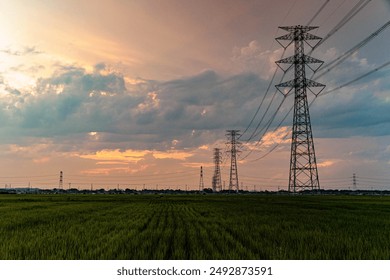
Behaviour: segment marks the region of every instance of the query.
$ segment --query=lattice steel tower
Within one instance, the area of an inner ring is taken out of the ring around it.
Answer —
[[[214,148],[214,162],[215,166],[214,173],[212,180],[212,186],[213,192],[221,191],[222,189],[222,184],[220,168],[221,158],[221,149],[217,148]]]
[[[312,49],[319,43],[321,38],[307,32],[319,27],[303,26],[296,26],[278,27],[290,33],[276,38],[279,44],[285,49],[293,43],[295,48],[293,56],[282,59],[276,62],[281,69],[286,72],[294,65],[294,79],[280,84],[276,85],[277,89],[287,96],[294,88],[295,92],[294,111],[292,133],[291,154],[290,163],[289,186],[288,188],[289,192],[297,192],[305,190],[319,190],[320,187],[314,147],[306,89],[309,89],[316,97],[322,90],[326,86],[306,78],[306,66],[315,72],[324,62],[304,54],[305,41]],[[310,89],[314,87],[320,88],[316,93]],[[290,64],[290,66],[284,68],[279,64]],[[281,88],[291,88],[286,91],[282,91]],[[318,41],[310,45],[310,41]],[[289,41],[283,45],[282,41]]]
[[[63,189],[63,171],[60,171],[59,187],[59,189]]]
[[[200,176],[199,187],[199,191],[203,191],[204,187],[203,172],[203,168],[201,165],[200,170]]]
[[[228,145],[230,145],[231,163],[230,171],[229,192],[231,192],[234,188],[238,193],[239,187],[238,178],[237,161],[236,156],[238,152],[239,154],[239,149],[236,147],[241,144],[237,140],[237,139],[240,135],[238,130],[227,130],[227,134],[226,134],[229,140]]]

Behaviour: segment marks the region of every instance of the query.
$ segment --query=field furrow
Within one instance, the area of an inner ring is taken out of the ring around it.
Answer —
[[[182,259],[390,259],[390,197],[284,196],[214,195],[40,195],[0,195],[0,259]]]

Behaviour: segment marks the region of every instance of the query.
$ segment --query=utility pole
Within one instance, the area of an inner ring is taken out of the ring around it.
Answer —
[[[217,148],[214,148],[214,162],[215,166],[214,173],[212,180],[212,186],[213,192],[221,191],[222,189],[222,184],[220,168],[220,163],[222,162],[221,157],[221,149]]]
[[[276,61],[277,64],[285,73],[294,66],[294,79],[275,86],[280,92],[286,96],[294,89],[295,91],[291,149],[289,182],[288,191],[294,193],[306,190],[319,190],[320,187],[311,124],[306,90],[309,89],[316,97],[326,86],[306,78],[306,66],[310,68],[313,72],[317,71],[324,62],[304,54],[305,41],[312,49],[320,42],[321,38],[307,32],[319,27],[305,26],[294,26],[278,27],[290,33],[276,38],[276,41],[285,49],[293,43],[295,48],[293,56]],[[312,87],[321,88],[317,93],[311,90]],[[280,65],[282,64],[291,64],[287,68]],[[310,45],[310,41],[318,41],[314,45]],[[281,88],[290,88],[286,92],[281,90]],[[287,44],[282,44],[282,41],[288,41]],[[318,65],[313,67],[311,64]]]
[[[234,188],[236,192],[238,192],[239,186],[238,174],[237,165],[237,161],[236,157],[238,152],[240,152],[238,148],[236,147],[241,144],[237,140],[240,135],[239,130],[227,130],[227,134],[226,134],[229,140],[228,145],[230,145],[231,164],[230,169],[230,171],[229,192],[231,192]]]
[[[203,172],[203,167],[201,165],[200,170],[200,178],[199,187],[199,191],[202,191],[204,188]]]

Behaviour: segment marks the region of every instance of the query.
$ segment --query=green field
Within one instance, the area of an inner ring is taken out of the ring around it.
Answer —
[[[390,197],[370,196],[292,196],[270,195],[0,195],[0,259],[177,259],[390,259]]]

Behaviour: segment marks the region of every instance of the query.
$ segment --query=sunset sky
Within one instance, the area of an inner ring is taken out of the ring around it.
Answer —
[[[274,38],[286,33],[277,26],[306,25],[327,0],[273,0],[104,0],[100,1],[84,0],[0,0],[0,188],[10,184],[14,187],[58,187],[60,170],[64,172],[64,186],[84,188],[94,187],[121,188],[140,186],[153,187],[198,188],[200,165],[204,168],[204,185],[210,188],[213,171],[213,148],[223,149],[222,181],[229,182],[229,158],[226,149],[225,131],[229,129],[248,130],[240,139],[243,145],[238,164],[239,182],[246,186],[272,190],[287,188],[288,182],[292,115],[281,121],[293,104],[292,96],[286,98],[264,136],[260,139],[269,120],[283,99],[282,93],[275,94],[275,85],[281,81],[282,74],[279,70],[252,125],[248,127],[266,92],[283,51]],[[355,83],[317,98],[310,109],[321,188],[352,187],[352,175],[356,172],[358,188],[390,186],[390,65]],[[357,5],[367,2],[358,13],[310,55],[328,63],[338,57],[374,32],[390,19],[390,1],[330,0],[310,25],[320,27],[310,32],[323,38]],[[329,91],[378,67],[390,60],[390,28],[384,31],[341,64],[318,79]],[[263,117],[258,134],[254,130]],[[250,141],[245,141],[253,134],[257,135]],[[289,47],[284,57],[293,52]],[[314,96],[308,92],[310,102]]]

